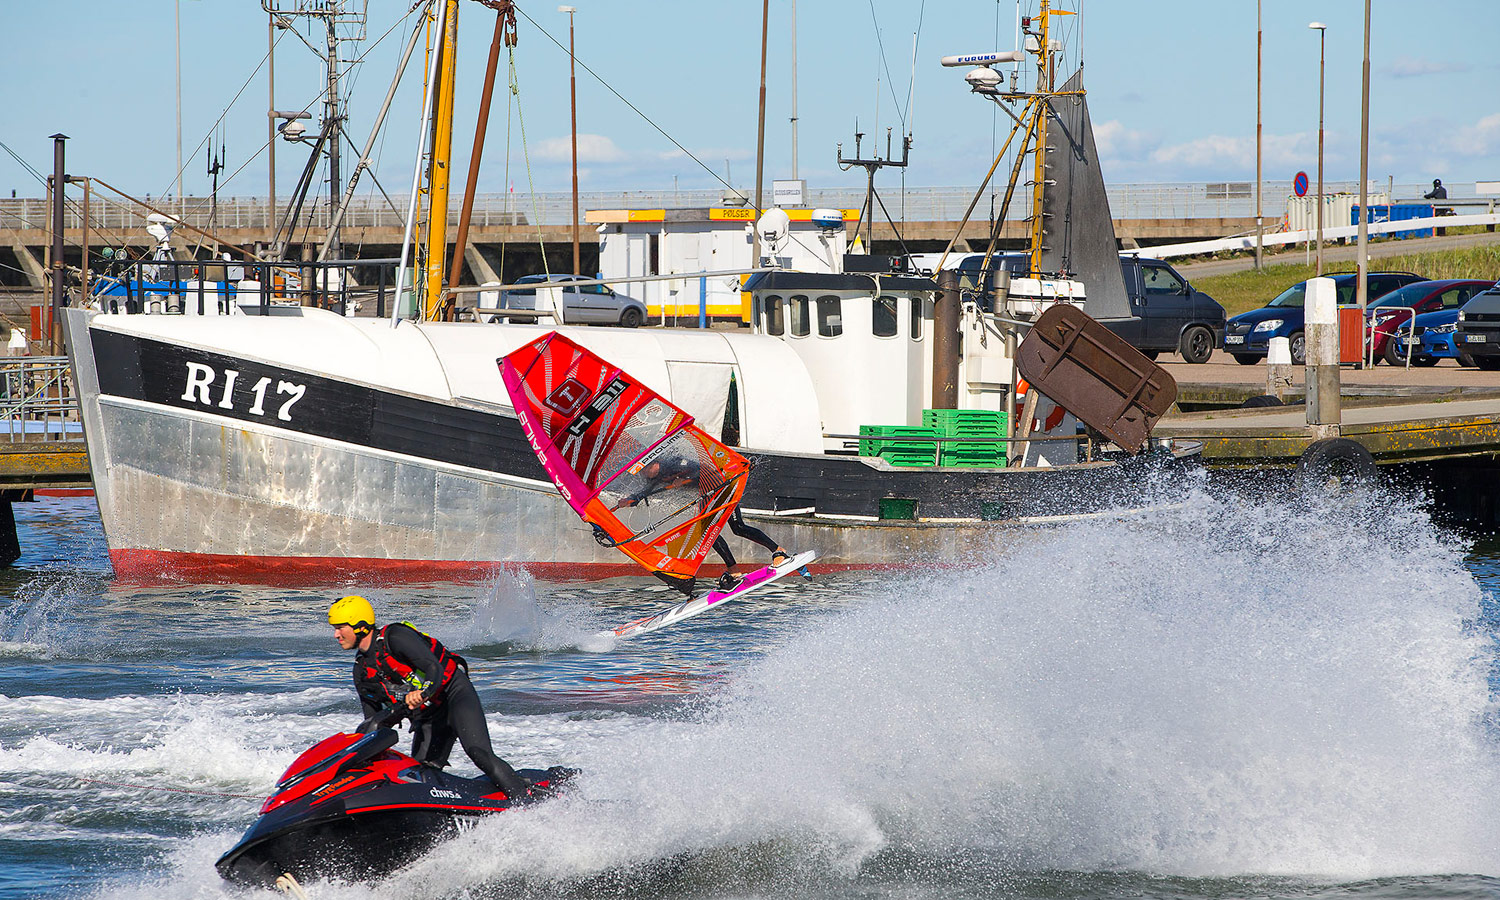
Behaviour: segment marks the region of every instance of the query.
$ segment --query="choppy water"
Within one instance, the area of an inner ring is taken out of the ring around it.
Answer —
[[[498,750],[516,765],[570,764],[586,770],[576,796],[485,821],[384,884],[314,884],[313,898],[563,897],[908,900],[935,898],[1500,897],[1500,658],[1496,645],[1500,547],[1439,533],[1422,513],[1389,498],[1311,506],[1204,491],[1147,517],[1051,530],[1019,551],[998,545],[988,565],[897,574],[819,575],[618,648],[588,636],[669,601],[648,579],[557,585],[504,574],[488,585],[362,586],[384,618],[413,620],[469,658]],[[141,588],[112,581],[92,500],[53,499],[18,507],[26,566],[0,576],[0,897],[206,898],[255,895],[223,885],[211,865],[253,819],[261,796],[298,751],[357,719],[346,655],[335,646],[322,614],[337,585],[322,591],[191,585]]]

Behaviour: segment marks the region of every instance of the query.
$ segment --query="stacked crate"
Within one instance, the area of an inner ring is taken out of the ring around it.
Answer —
[[[939,452],[936,438],[940,436],[939,429],[930,426],[882,425],[860,425],[859,452],[861,456],[880,457],[893,466],[914,467],[937,465]]]
[[[937,430],[940,437],[967,439],[942,441],[939,446],[939,464],[943,466],[968,467],[1004,467],[1007,461],[1005,438],[1006,414],[1000,411],[967,409],[924,409],[923,424]]]

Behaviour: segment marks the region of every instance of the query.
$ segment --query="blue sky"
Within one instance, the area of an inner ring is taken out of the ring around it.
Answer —
[[[220,194],[262,196],[266,188],[266,79],[267,18],[257,0],[7,0],[0,9],[10,40],[0,68],[8,93],[0,140],[37,169],[51,170],[50,133],[69,134],[69,173],[94,175],[138,194],[168,191],[175,169],[174,4],[181,13],[185,182],[187,193],[208,193],[202,140],[222,132],[229,160]],[[754,186],[760,0],[576,0],[577,55],[608,87],[580,68],[577,99],[583,191],[649,191],[717,187],[716,176],[747,190]],[[960,69],[940,68],[939,56],[1015,47],[1016,0],[800,0],[797,4],[798,173],[813,188],[861,188],[864,175],[834,165],[837,143],[850,155],[856,125],[884,149],[886,127],[915,129],[907,187],[977,184],[1005,130],[987,101],[967,93]],[[1255,175],[1255,0],[1059,0],[1060,8],[1082,10],[1064,29],[1070,68],[1081,56],[1106,179],[1112,183],[1241,180]],[[1500,4],[1490,0],[1374,1],[1370,177],[1400,182],[1500,180],[1500,69],[1492,51],[1500,32]],[[1326,177],[1331,181],[1357,178],[1362,11],[1360,0],[1263,0],[1265,178],[1279,181],[1316,166],[1318,35],[1307,22],[1327,22]],[[498,88],[479,186],[485,191],[570,189],[568,67],[567,20],[554,2],[524,3],[515,62],[521,120]],[[791,0],[771,0],[765,182],[791,176]],[[369,46],[408,10],[405,2],[369,0],[368,57],[354,74],[349,129],[362,142],[391,77],[404,28]],[[469,0],[462,4],[455,184],[462,185],[494,13]],[[403,194],[408,188],[417,127],[419,50],[377,152],[376,173],[387,191]],[[286,34],[277,49],[277,108],[317,107],[321,65],[294,35]],[[0,153],[0,192],[39,197],[43,189],[8,155]],[[285,195],[298,176],[306,149],[280,144],[277,187]],[[903,175],[887,172],[879,184],[893,190]],[[301,33],[321,45],[321,36],[301,21]]]

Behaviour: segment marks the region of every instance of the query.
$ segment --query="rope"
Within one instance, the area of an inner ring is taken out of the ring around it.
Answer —
[[[94,784],[116,787],[123,787],[144,790],[179,793],[230,798],[241,799],[260,800],[265,799],[259,796],[200,790],[175,788],[110,781],[74,776],[77,781]]]
[[[531,219],[536,228],[537,239],[540,250],[544,274],[551,275],[545,252],[545,245],[537,201],[533,173],[529,156],[529,146],[526,138],[523,115],[519,98],[520,90],[515,61],[515,52],[513,46],[509,51],[509,88],[515,99],[516,120],[521,134],[522,153],[526,169],[528,190],[531,201]],[[507,173],[509,156],[507,151]]]

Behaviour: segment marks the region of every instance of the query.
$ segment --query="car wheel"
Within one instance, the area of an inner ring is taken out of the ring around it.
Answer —
[[[1147,359],[1155,361],[1159,355],[1159,351],[1155,350],[1148,350],[1137,348]]]
[[[1258,355],[1246,354],[1231,354],[1237,363],[1241,365],[1256,365],[1264,358]]]
[[[1500,356],[1474,356],[1475,365],[1480,369],[1486,371],[1495,371],[1500,370]]]
[[[1306,359],[1305,355],[1306,349],[1305,335],[1303,331],[1293,332],[1289,339],[1290,355],[1292,364],[1298,366],[1305,365]]]
[[[1383,356],[1384,360],[1390,365],[1400,367],[1406,365],[1406,359],[1398,345],[1398,340],[1393,337],[1387,344]],[[1416,357],[1413,355],[1413,364],[1416,364]]]
[[[1179,343],[1179,352],[1186,363],[1201,364],[1207,362],[1212,354],[1214,347],[1214,339],[1213,332],[1205,326],[1199,325],[1189,326],[1182,334]]]
[[[1464,352],[1459,352],[1457,356],[1457,361],[1461,367],[1475,367],[1475,361],[1471,354]]]
[[[620,324],[622,327],[633,328],[640,327],[643,321],[643,317],[639,309],[631,307],[624,310],[621,315]]]

